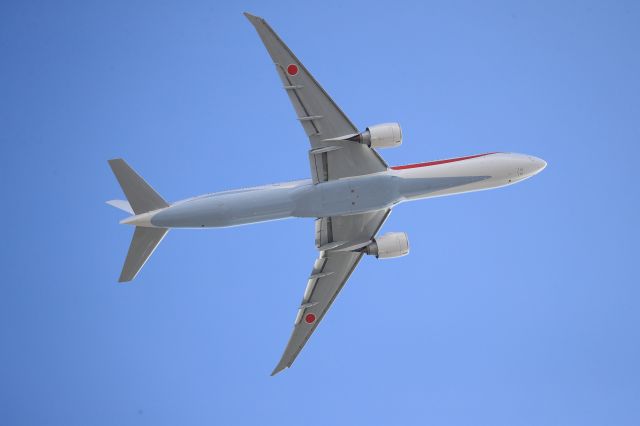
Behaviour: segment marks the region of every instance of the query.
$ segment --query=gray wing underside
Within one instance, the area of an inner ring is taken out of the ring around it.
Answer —
[[[390,213],[389,209],[355,215],[321,218],[316,221],[316,243],[320,248],[327,247],[326,251],[321,249],[319,256],[314,263],[294,324],[294,328],[281,359],[271,374],[274,375],[286,368],[290,367],[322,319],[358,264],[364,253],[351,251],[354,247],[358,248],[372,239],[377,233]],[[315,321],[308,324],[304,317],[310,314],[315,315]]]
[[[388,166],[376,151],[365,145],[353,142],[327,140],[360,132],[348,118],[264,19],[245,13],[245,15],[254,26],[273,61],[284,88],[295,110],[298,119],[309,139],[311,147],[309,154],[310,165],[314,183],[330,180],[385,171]],[[293,64],[299,69],[294,75],[287,72],[287,67]]]

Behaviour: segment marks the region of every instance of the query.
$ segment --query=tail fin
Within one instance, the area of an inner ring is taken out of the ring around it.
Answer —
[[[128,203],[134,214],[138,215],[169,206],[167,202],[149,185],[122,159],[109,160],[109,164],[128,200]],[[118,282],[132,281],[169,230],[166,228],[144,227],[136,226],[126,259]],[[108,203],[126,211],[125,205],[120,202]]]

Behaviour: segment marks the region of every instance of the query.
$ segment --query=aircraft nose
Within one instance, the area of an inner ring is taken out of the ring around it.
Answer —
[[[533,156],[529,156],[529,158],[531,162],[530,170],[529,174],[534,175],[538,173],[544,169],[547,165],[546,161],[543,160],[539,158]]]
[[[543,160],[534,156],[523,154],[511,154],[508,158],[512,159],[509,163],[510,167],[516,166],[515,177],[511,179],[519,180],[531,177],[537,174],[547,166],[547,163]]]

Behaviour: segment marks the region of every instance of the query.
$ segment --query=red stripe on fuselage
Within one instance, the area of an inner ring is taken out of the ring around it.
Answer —
[[[422,163],[410,164],[406,165],[394,166],[390,168],[393,170],[400,170],[416,168],[425,167],[448,163],[461,161],[476,158],[485,156],[497,153],[495,151],[490,153],[486,153],[469,156],[440,160]]]

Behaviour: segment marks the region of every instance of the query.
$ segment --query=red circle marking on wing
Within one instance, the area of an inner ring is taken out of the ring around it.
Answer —
[[[291,65],[288,65],[287,70],[288,74],[293,76],[297,74],[299,70],[297,65],[293,64],[289,64]]]
[[[305,322],[309,324],[311,324],[315,322],[316,318],[315,314],[311,313],[310,313],[305,316]]]

